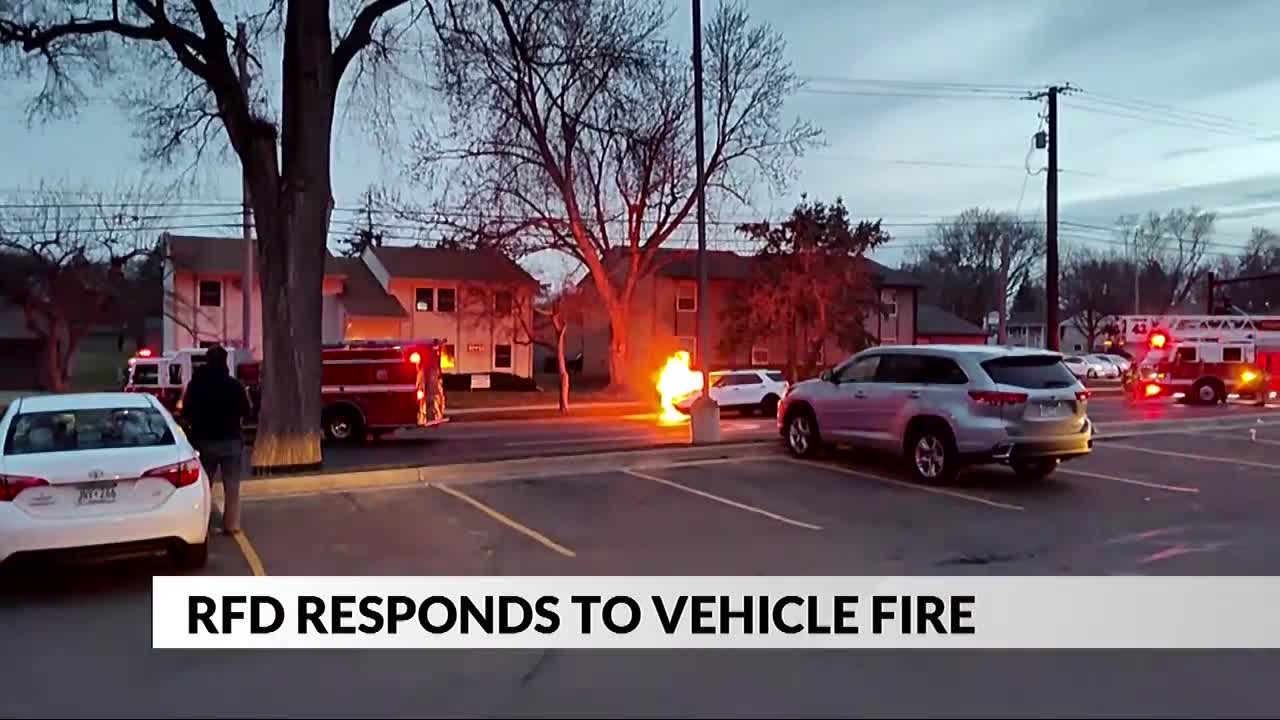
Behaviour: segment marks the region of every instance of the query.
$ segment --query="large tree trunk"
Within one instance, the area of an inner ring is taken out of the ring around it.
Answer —
[[[557,355],[559,378],[559,412],[566,415],[569,410],[570,377],[565,356],[565,338],[567,326],[563,325],[557,329]]]
[[[48,334],[44,339],[42,351],[42,383],[48,392],[65,392],[68,387],[67,378],[68,374],[63,364],[63,354],[60,347],[60,337],[62,333],[62,326],[51,319]]]
[[[610,372],[609,387],[614,388],[619,388],[630,384],[629,346],[628,342],[629,330],[629,302],[615,301],[608,309],[608,315],[610,319],[610,347],[609,368]]]
[[[334,95],[328,1],[322,0],[288,3],[284,48],[280,186],[275,188],[251,174],[251,193],[259,228],[259,262],[263,301],[262,405],[252,462],[256,470],[280,470],[315,466],[321,462],[321,339],[323,274],[331,199],[330,150]],[[258,140],[257,154],[275,153]]]

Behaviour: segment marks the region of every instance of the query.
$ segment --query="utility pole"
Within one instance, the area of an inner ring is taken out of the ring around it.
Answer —
[[[697,362],[702,375],[702,392],[691,408],[691,439],[695,444],[717,442],[720,436],[719,408],[711,397],[709,376],[711,347],[707,256],[706,249],[706,224],[705,191],[706,173],[704,153],[703,64],[701,15],[701,0],[692,0],[695,125],[695,141],[697,172],[697,304],[697,327],[696,348]]]
[[[1008,322],[1008,301],[1007,294],[1010,257],[1010,244],[1008,234],[1003,232],[1000,242],[1000,265],[997,289],[997,301],[998,323],[997,342],[1002,346],[1008,344],[1007,330]]]
[[[242,348],[247,352],[251,351],[252,341],[252,308],[254,293],[254,262],[255,258],[252,225],[252,214],[250,202],[248,178],[245,170],[242,174],[242,206],[243,266],[241,287],[242,321]],[[247,103],[250,97],[251,81],[248,70],[248,56],[246,27],[244,22],[238,22],[235,53],[241,90]]]
[[[1043,91],[1029,94],[1026,99],[1043,99],[1047,101],[1047,116],[1046,121],[1048,162],[1046,188],[1046,227],[1045,231],[1046,247],[1046,332],[1047,350],[1060,351],[1060,337],[1058,215],[1058,96],[1077,90],[1069,84],[1050,86]]]

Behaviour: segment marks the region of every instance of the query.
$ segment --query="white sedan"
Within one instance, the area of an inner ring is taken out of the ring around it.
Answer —
[[[1124,368],[1116,357],[1106,354],[1093,354],[1085,356],[1086,361],[1096,364],[1100,369],[1100,376],[1106,378],[1112,379],[1119,378],[1125,368]]]
[[[1110,373],[1116,373],[1114,366],[1093,358],[1078,356],[1065,356],[1062,361],[1076,378],[1085,379],[1092,379],[1105,377]]]
[[[166,549],[181,568],[202,568],[207,561],[212,493],[209,479],[195,451],[170,413],[151,396],[140,392],[29,396],[14,401],[0,421],[0,562],[43,551],[98,549]]]

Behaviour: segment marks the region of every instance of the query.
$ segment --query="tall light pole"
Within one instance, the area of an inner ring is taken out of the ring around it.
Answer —
[[[242,171],[242,210],[243,262],[241,289],[242,321],[242,336],[241,341],[243,352],[250,353],[252,344],[252,308],[254,293],[254,261],[255,257],[252,227],[252,217],[247,174]],[[241,87],[247,103],[250,98],[251,79],[248,70],[248,56],[246,26],[241,21],[237,26],[235,54]]]
[[[697,168],[697,303],[697,326],[696,349],[697,360],[702,376],[702,392],[691,408],[691,441],[696,444],[717,442],[720,436],[719,409],[710,394],[709,372],[711,340],[709,305],[708,264],[706,249],[706,223],[705,200],[706,171],[704,153],[703,84],[702,34],[701,21],[701,0],[692,0],[696,164]]]

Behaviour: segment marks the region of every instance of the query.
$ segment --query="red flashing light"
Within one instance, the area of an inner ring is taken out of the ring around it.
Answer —
[[[1152,397],[1160,394],[1161,390],[1160,386],[1155,384],[1146,384],[1144,392],[1147,397]]]
[[[15,500],[22,491],[35,487],[48,486],[48,482],[41,478],[12,475],[0,475],[0,502],[7,502]]]
[[[1163,349],[1167,343],[1168,337],[1162,332],[1154,332],[1149,339],[1149,344],[1152,349]]]
[[[143,348],[139,350],[137,354],[139,357],[148,358],[153,356],[153,351],[148,348]]]
[[[983,391],[973,390],[968,393],[971,398],[979,404],[993,406],[1016,405],[1026,402],[1028,398],[1028,394],[1024,393],[991,391]]]
[[[410,353],[409,360],[412,364],[416,365],[420,364],[421,360],[421,356],[417,351]]]
[[[200,464],[195,458],[187,461],[170,465],[155,468],[143,473],[143,477],[159,477],[168,481],[176,488],[188,486],[198,482],[200,475]]]

